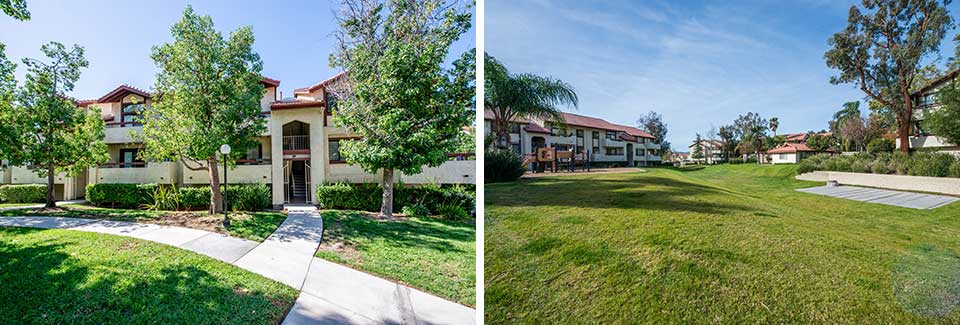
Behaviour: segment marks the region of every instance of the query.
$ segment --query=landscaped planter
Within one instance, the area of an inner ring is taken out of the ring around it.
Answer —
[[[911,191],[939,193],[960,196],[960,178],[934,177],[878,174],[824,171],[816,171],[814,172],[797,175],[795,179],[814,181],[835,181],[842,185],[852,185]]]

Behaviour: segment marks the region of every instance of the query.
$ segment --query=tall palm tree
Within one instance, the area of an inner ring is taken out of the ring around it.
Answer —
[[[773,134],[773,137],[776,137],[777,133],[777,130],[779,126],[779,121],[777,117],[772,117],[769,121],[769,126]]]
[[[485,93],[484,108],[493,112],[492,130],[496,137],[495,146],[502,149],[509,148],[510,140],[510,123],[515,120],[535,118],[563,122],[563,117],[558,105],[568,105],[576,108],[578,104],[578,98],[572,86],[560,80],[531,74],[523,74],[513,75],[498,61],[493,57],[485,53],[484,64],[484,89]]]

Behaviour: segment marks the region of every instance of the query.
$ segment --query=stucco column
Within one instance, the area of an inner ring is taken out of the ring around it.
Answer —
[[[272,194],[272,203],[275,208],[280,208],[284,203],[284,182],[282,142],[282,121],[275,113],[269,119],[271,134],[270,133],[271,149],[271,172]]]
[[[309,196],[312,204],[317,204],[316,191],[317,186],[325,182],[325,169],[328,155],[326,150],[327,140],[325,129],[323,126],[323,115],[318,113],[317,118],[312,119],[310,126],[310,177],[311,183]]]

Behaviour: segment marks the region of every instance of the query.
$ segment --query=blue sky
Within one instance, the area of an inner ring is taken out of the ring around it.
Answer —
[[[580,99],[579,109],[565,111],[604,118],[611,122],[632,125],[641,114],[653,110],[662,114],[669,128],[668,139],[676,150],[685,150],[697,133],[705,133],[713,126],[728,124],[740,114],[752,111],[767,117],[780,117],[779,133],[802,132],[827,128],[827,122],[844,102],[863,99],[863,94],[851,85],[831,85],[828,78],[835,73],[825,65],[823,58],[829,36],[845,27],[848,10],[855,1],[827,0],[782,1],[746,0],[716,1],[642,1],[620,0],[602,1],[490,0],[485,2],[485,50],[505,64],[514,73],[526,72],[555,77],[570,83],[575,87]],[[953,52],[952,32],[941,47],[944,62]],[[954,18],[960,10],[956,3],[949,7]]]
[[[72,96],[83,99],[97,99],[122,83],[145,89],[151,88],[157,70],[150,57],[151,47],[171,40],[170,27],[179,20],[186,5],[191,4],[196,12],[211,16],[217,29],[225,35],[241,26],[252,25],[256,38],[255,51],[259,53],[264,64],[263,75],[281,80],[280,87],[285,97],[292,96],[292,89],[312,85],[338,72],[329,66],[328,56],[334,47],[333,31],[337,28],[333,15],[338,2],[332,1],[149,1],[35,1],[27,1],[32,17],[31,21],[21,22],[0,14],[0,41],[7,45],[6,55],[18,64],[18,80],[23,80],[24,67],[19,60],[24,57],[41,57],[40,46],[50,41],[84,46],[90,66],[83,73]],[[458,56],[463,52],[475,47],[475,29],[470,29],[451,50],[451,55]]]

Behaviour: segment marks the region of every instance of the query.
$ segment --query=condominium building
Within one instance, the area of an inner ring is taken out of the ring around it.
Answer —
[[[382,179],[381,175],[367,173],[358,166],[347,164],[339,152],[340,143],[359,139],[347,129],[334,123],[331,116],[337,106],[333,93],[343,76],[342,73],[310,86],[295,89],[294,97],[281,99],[278,91],[280,80],[262,78],[265,91],[260,103],[262,110],[259,117],[265,121],[266,131],[257,138],[258,145],[248,150],[233,169],[228,170],[228,183],[262,183],[271,187],[273,205],[278,206],[288,203],[315,203],[314,193],[318,184],[338,182],[365,183],[379,183]],[[101,183],[152,183],[194,186],[210,184],[207,170],[195,171],[187,168],[180,161],[142,161],[137,153],[145,147],[134,135],[143,129],[136,118],[142,111],[151,109],[154,97],[146,91],[123,84],[97,99],[76,101],[79,108],[101,112],[105,125],[104,141],[108,147],[110,161],[71,178],[62,173],[55,177],[55,191],[59,199],[72,199],[85,196],[85,185]],[[395,181],[411,184],[422,183],[458,183],[475,184],[475,160],[465,158],[471,154],[452,153],[450,160],[436,168],[424,168],[422,173],[414,175],[396,173]],[[46,184],[46,180],[27,168],[14,166],[4,169],[3,182],[11,184]],[[220,168],[220,180],[224,179]]]
[[[566,151],[571,150],[577,153],[587,153],[592,161],[602,164],[633,166],[659,165],[661,161],[661,146],[651,134],[633,127],[611,123],[602,119],[569,113],[562,113],[563,121],[554,121],[538,119],[519,119],[510,123],[510,144],[514,151],[521,154],[529,154],[540,148],[548,147]],[[491,133],[495,112],[485,109],[485,133]]]
[[[714,140],[701,140],[698,144],[695,140],[689,147],[689,159],[693,162],[711,164],[719,163],[725,161],[723,149],[724,145],[724,141]],[[699,146],[702,152],[702,157],[696,158],[692,156],[697,146]]]
[[[960,68],[947,74],[912,93],[911,97],[914,107],[909,140],[909,148],[913,150],[920,149],[925,149],[951,153],[960,156],[960,144],[949,143],[944,139],[934,134],[924,127],[924,120],[926,115],[930,112],[938,109],[942,106],[938,101],[937,96],[937,92],[944,86],[955,80],[958,74],[960,74]],[[898,137],[896,144],[898,150],[903,145]]]

